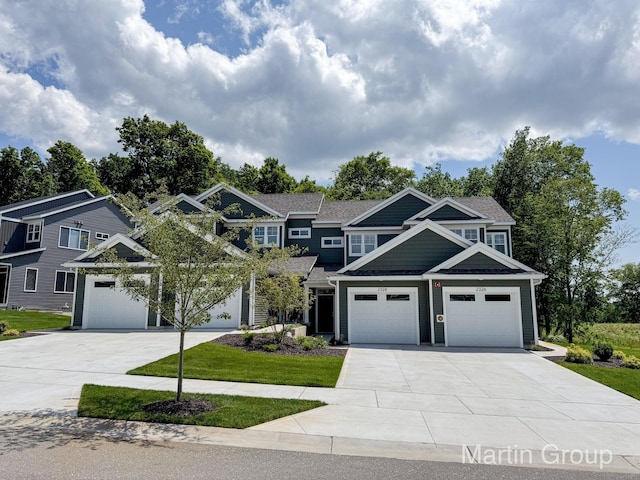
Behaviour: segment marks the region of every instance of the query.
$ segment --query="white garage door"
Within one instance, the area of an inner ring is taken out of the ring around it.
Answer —
[[[146,329],[148,309],[145,303],[131,299],[124,291],[119,288],[119,283],[110,276],[87,275],[86,279],[83,318],[83,328],[118,329]],[[136,279],[149,282],[148,275],[139,275]]]
[[[495,287],[467,287],[463,288],[443,287],[446,345],[454,346],[522,347],[522,326],[519,288]]]
[[[414,287],[366,287],[352,287],[348,290],[348,321],[349,328],[348,335],[350,343],[419,344],[418,303],[418,290]]]
[[[202,329],[223,328],[239,328],[241,320],[242,294],[242,289],[238,289],[232,296],[228,298],[226,302],[215,307],[209,311],[210,321],[196,328]],[[228,314],[230,318],[219,318],[217,317],[222,314]]]

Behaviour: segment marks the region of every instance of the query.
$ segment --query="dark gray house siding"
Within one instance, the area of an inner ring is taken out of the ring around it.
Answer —
[[[46,250],[40,253],[16,257],[10,260],[13,266],[11,274],[11,280],[7,305],[23,306],[28,309],[65,310],[69,312],[73,301],[73,293],[54,293],[56,271],[64,271],[62,264],[72,260],[83,253],[83,250],[64,248],[59,247],[60,230],[62,226],[66,227],[77,228],[77,222],[82,223],[81,229],[90,231],[90,244],[99,244],[102,240],[94,238],[96,232],[105,233],[111,235],[118,233],[127,233],[130,225],[127,219],[120,211],[119,207],[106,200],[104,200],[58,214],[45,217],[41,237],[41,244]],[[24,279],[26,267],[38,268],[38,274],[37,293],[24,292]]]
[[[176,204],[176,207],[181,211],[185,213],[201,212],[199,211],[202,211],[186,201],[182,200]]]
[[[531,286],[529,280],[486,280],[482,281],[474,280],[440,280],[440,287],[436,287],[434,280],[433,291],[433,313],[435,329],[435,343],[444,344],[445,340],[444,335],[444,324],[435,322],[435,316],[443,313],[443,287],[457,286],[508,287],[520,287],[520,296],[522,316],[523,341],[524,345],[535,344],[533,310],[531,300]]]
[[[88,200],[92,198],[92,197],[88,192],[78,192],[78,193],[61,198],[54,198],[40,203],[36,205],[26,206],[1,215],[13,218],[19,218],[30,215],[34,215],[47,210],[58,207],[62,208],[71,204]]]
[[[219,197],[219,203],[212,204],[211,207],[217,210],[223,210],[232,205],[236,205],[240,210],[233,213],[226,213],[225,217],[232,219],[246,218],[250,216],[260,217],[271,216],[271,215],[252,204],[231,193],[224,190],[218,193]]]
[[[79,274],[77,279],[75,299],[73,310],[73,316],[72,323],[73,327],[82,328],[82,319],[83,315],[84,301],[86,286],[86,274]]]
[[[26,232],[26,224],[6,220],[2,220],[0,227],[0,252],[5,253],[14,253],[23,250],[25,246]]]
[[[409,194],[391,204],[358,223],[357,227],[380,226],[401,226],[404,221],[421,211],[429,207],[430,204],[421,199]]]
[[[340,334],[346,342],[348,339],[348,302],[347,287],[378,287],[382,285],[389,287],[418,287],[419,326],[421,342],[431,342],[430,331],[430,322],[429,305],[428,286],[427,282],[421,281],[395,281],[390,278],[386,278],[384,282],[376,281],[340,281],[339,286],[339,305],[340,327]]]
[[[442,207],[433,212],[429,214],[427,218],[435,221],[440,220],[469,220],[476,217],[472,217],[460,211],[449,205],[443,205]]]
[[[477,253],[457,264],[454,268],[463,270],[470,269],[498,269],[503,270],[508,268],[501,263],[480,253]]]
[[[311,219],[294,219],[288,221],[285,230],[285,246],[296,245],[307,250],[303,255],[319,255],[317,265],[338,264],[343,264],[344,248],[322,248],[321,243],[323,237],[343,237],[343,231],[339,228],[324,228],[312,227],[311,223]],[[297,227],[311,227],[311,239],[288,239],[288,229]]]
[[[426,271],[441,263],[462,251],[462,247],[439,235],[429,230],[425,230],[361,267],[360,270],[390,271],[406,270],[413,271],[419,270]]]

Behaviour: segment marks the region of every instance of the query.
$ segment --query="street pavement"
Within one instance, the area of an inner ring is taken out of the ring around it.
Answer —
[[[22,424],[44,429],[95,431],[103,435],[121,435],[124,428],[127,440],[168,441],[192,441],[222,445],[403,459],[529,465],[640,473],[640,402],[556,365],[532,353],[516,349],[463,349],[423,347],[357,346],[350,348],[336,389],[185,380],[184,391],[324,400],[327,406],[243,430],[169,426],[78,419],[74,417],[81,386],[86,383],[175,390],[175,379],[124,375],[127,370],[176,352],[179,341],[176,332],[59,332],[53,334],[0,343],[0,423],[18,430]],[[189,347],[222,334],[213,332],[190,332],[186,337]]]

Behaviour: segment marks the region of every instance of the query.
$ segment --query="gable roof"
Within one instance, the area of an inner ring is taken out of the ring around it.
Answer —
[[[475,211],[479,212],[488,218],[494,220],[495,224],[507,224],[512,225],[516,223],[515,221],[493,197],[483,196],[485,197],[454,197],[453,200]]]
[[[316,214],[320,211],[324,196],[322,193],[302,193],[286,194],[261,194],[251,195],[251,197],[257,200],[260,204],[265,205],[275,210],[284,214],[295,213],[307,213]]]
[[[0,208],[0,214],[1,214],[28,207],[38,205],[50,201],[64,198],[82,193],[86,194],[87,198],[94,198],[94,195],[86,189],[82,189],[80,190],[53,195],[40,197],[2,206]]]
[[[372,215],[378,212],[402,198],[408,195],[412,195],[417,198],[422,200],[430,205],[436,202],[436,200],[421,192],[411,187],[408,187],[403,190],[386,199],[381,201],[364,212],[348,221],[345,225],[354,225],[361,222]]]
[[[470,208],[449,197],[446,197],[437,201],[429,207],[411,217],[408,221],[416,220],[420,221],[429,218],[429,215],[436,212],[446,206],[448,206],[472,218],[488,218],[483,214]]]
[[[205,209],[204,205],[190,196],[183,193],[177,195],[164,202],[157,201],[150,205],[149,205],[148,209],[150,213],[154,213],[166,205],[176,205],[183,201],[191,205],[195,208],[201,211]]]
[[[22,217],[25,221],[38,219],[43,218],[61,213],[95,203],[111,199],[114,198],[110,195],[107,196],[104,196],[81,201],[74,202],[63,206],[53,207],[52,209],[48,209],[35,214]]]
[[[378,204],[383,200],[325,200],[322,204],[318,215],[315,222],[328,222],[343,223],[359,215]]]
[[[93,259],[97,257],[107,250],[119,244],[121,244],[145,257],[153,257],[152,253],[145,248],[129,236],[121,233],[117,233],[74,259],[74,262],[78,262],[89,259]]]
[[[276,217],[282,217],[286,216],[274,209],[262,203],[254,196],[248,195],[227,184],[222,182],[200,194],[195,197],[195,200],[201,203],[209,197],[221,191],[225,190],[230,193],[253,205],[259,209],[267,213]]]
[[[465,239],[446,228],[428,219],[422,222],[418,225],[398,235],[384,244],[339,270],[337,273],[343,273],[358,269],[390,251],[401,244],[426,230],[429,230],[438,235],[463,248],[467,248],[473,245],[473,243]]]
[[[524,264],[508,256],[481,242],[477,242],[468,248],[431,269],[428,273],[436,273],[445,270],[453,269],[457,265],[477,254],[482,254],[512,270],[543,275]]]

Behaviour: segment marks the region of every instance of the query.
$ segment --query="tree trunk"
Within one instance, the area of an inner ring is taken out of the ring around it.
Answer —
[[[182,398],[183,371],[184,353],[184,341],[185,331],[180,329],[179,361],[178,368],[177,392],[176,397],[176,401],[180,402]]]

